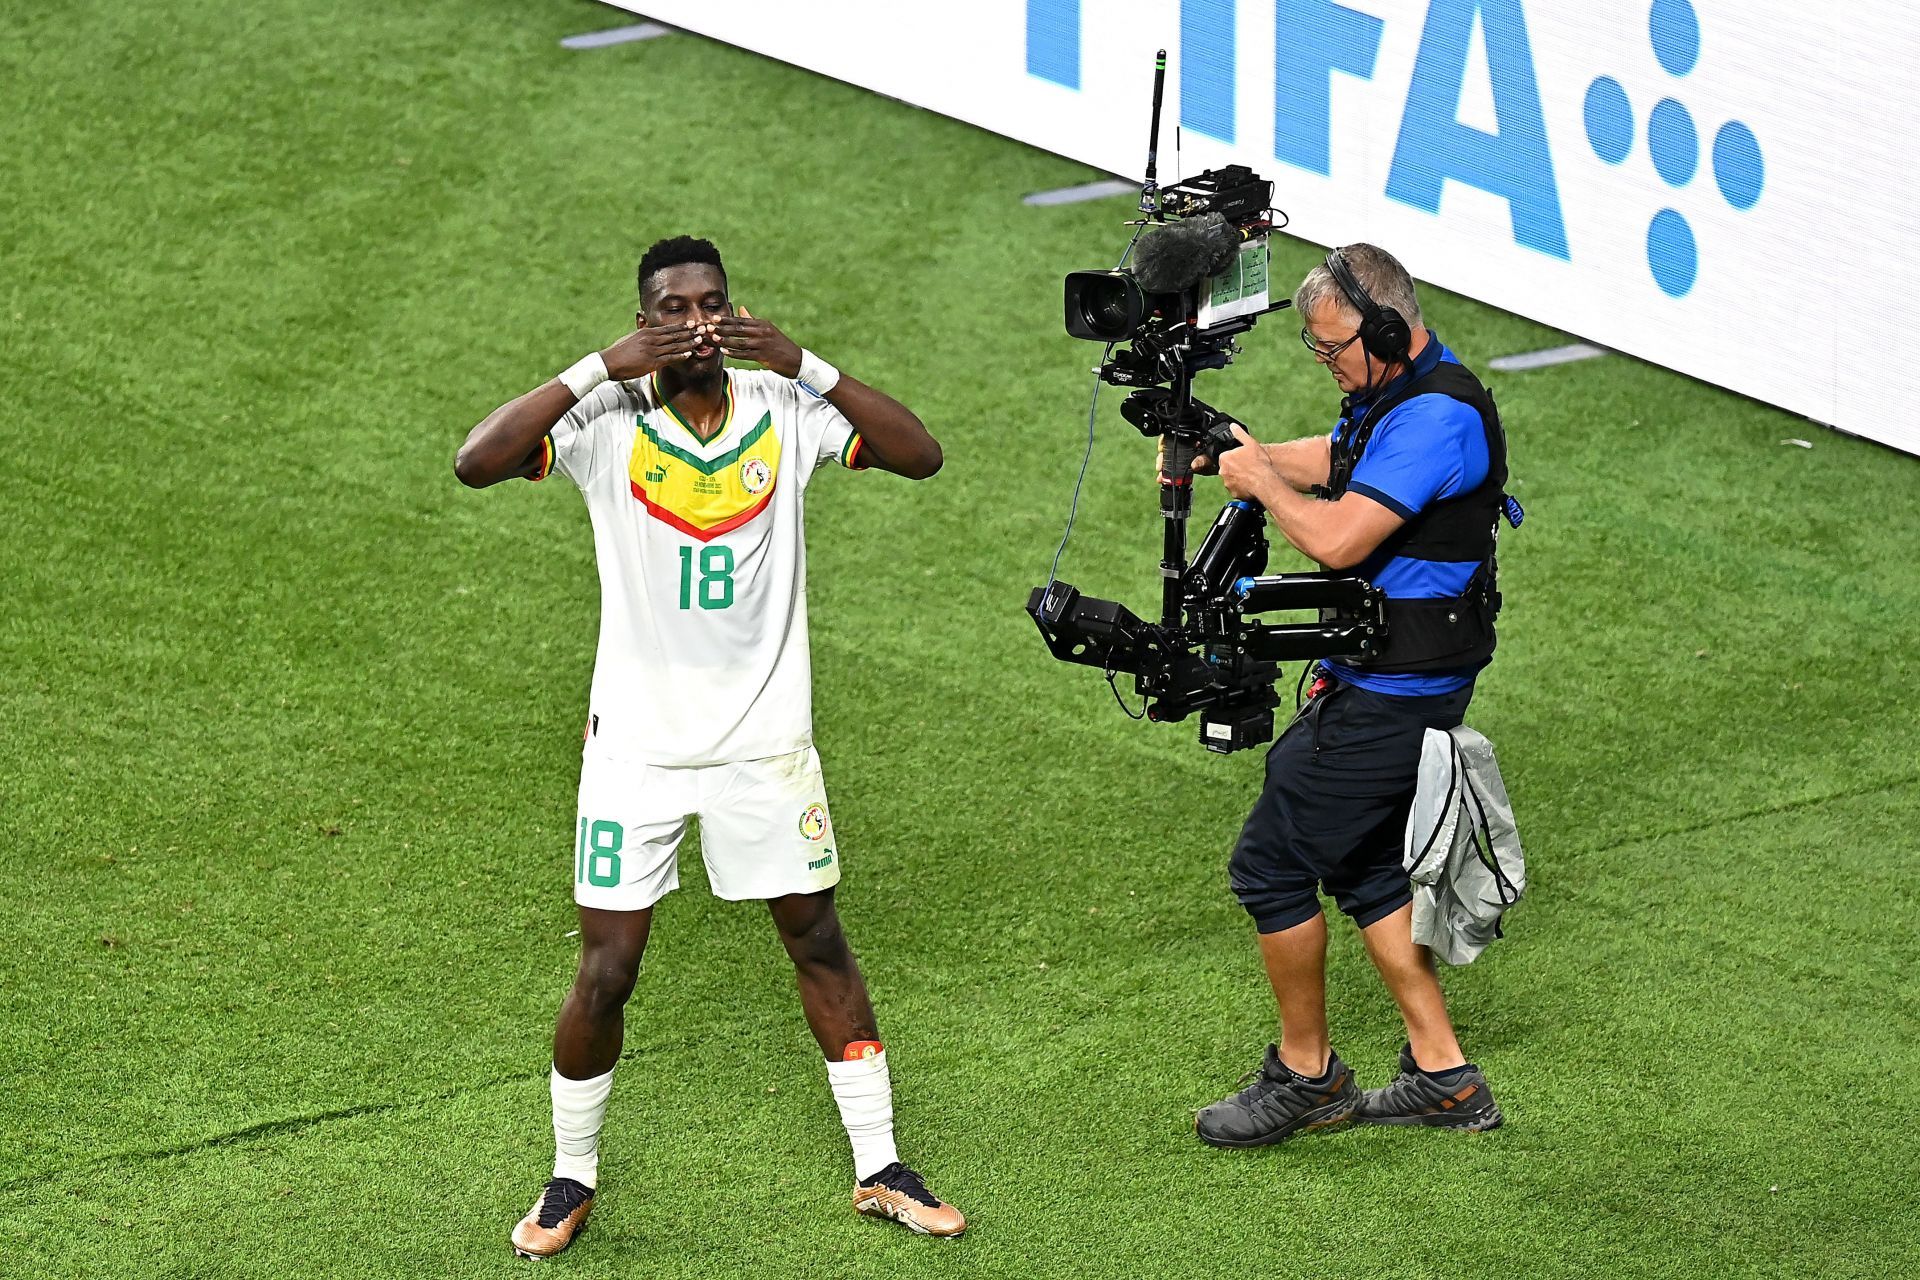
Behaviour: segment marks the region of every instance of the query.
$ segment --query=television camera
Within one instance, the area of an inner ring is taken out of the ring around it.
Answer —
[[[1195,375],[1227,366],[1240,349],[1234,340],[1264,315],[1291,305],[1269,298],[1269,235],[1276,227],[1271,183],[1240,164],[1214,169],[1161,189],[1154,180],[1166,54],[1161,50],[1156,65],[1148,157],[1131,268],[1069,273],[1063,295],[1067,333],[1107,345],[1096,374],[1103,383],[1130,389],[1120,412],[1141,434],[1161,440],[1159,506],[1163,521],[1161,618],[1147,622],[1116,601],[1095,599],[1056,579],[1033,589],[1026,606],[1055,658],[1133,677],[1149,720],[1176,723],[1198,713],[1200,743],[1216,752],[1231,752],[1272,739],[1280,662],[1332,656],[1363,657],[1375,651],[1385,635],[1383,595],[1363,579],[1327,573],[1268,574],[1264,508],[1243,499],[1226,504],[1189,560],[1187,550],[1194,459],[1238,447],[1234,419],[1192,395]],[[1265,623],[1249,615],[1309,611],[1310,620]]]

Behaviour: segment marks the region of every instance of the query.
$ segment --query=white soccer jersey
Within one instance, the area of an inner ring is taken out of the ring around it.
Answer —
[[[856,468],[862,440],[832,404],[771,370],[728,370],[724,427],[705,443],[664,403],[655,378],[602,384],[566,414],[550,433],[550,464],[580,487],[591,515],[602,594],[601,621],[589,712],[589,733],[603,751],[654,765],[706,765],[768,758],[803,750],[811,744],[811,677],[804,581],[803,492],[816,465],[831,458]]]

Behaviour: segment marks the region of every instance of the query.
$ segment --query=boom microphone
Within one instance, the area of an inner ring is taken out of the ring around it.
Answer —
[[[1180,293],[1228,267],[1242,242],[1241,232],[1217,212],[1203,216],[1166,224],[1144,234],[1137,248],[1133,273],[1141,288],[1148,293]]]

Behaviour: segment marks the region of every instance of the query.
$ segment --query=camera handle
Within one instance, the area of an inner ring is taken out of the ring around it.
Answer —
[[[1160,509],[1166,524],[1163,533],[1163,557],[1160,567],[1163,583],[1163,625],[1176,628],[1182,624],[1189,589],[1189,566],[1186,555],[1187,523],[1191,513],[1193,462],[1199,455],[1217,459],[1223,452],[1241,446],[1230,430],[1233,420],[1204,405],[1199,405],[1205,425],[1198,431],[1177,429],[1163,435],[1163,461],[1160,479]],[[1230,541],[1235,545],[1246,536],[1247,515],[1250,511],[1252,526],[1256,528],[1264,518],[1264,510],[1258,503],[1238,502],[1228,509],[1240,509]],[[1203,543],[1202,553],[1226,530],[1218,530]],[[1215,587],[1224,589],[1224,581]]]
[[[1178,432],[1163,436],[1164,458],[1159,481],[1160,512],[1163,518],[1163,556],[1159,569],[1163,580],[1162,623],[1177,629],[1183,622],[1187,522],[1191,513],[1193,462],[1199,451],[1194,442]]]

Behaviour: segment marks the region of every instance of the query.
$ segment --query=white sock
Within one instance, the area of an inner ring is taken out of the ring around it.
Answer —
[[[826,1063],[830,1085],[852,1146],[856,1180],[862,1182],[898,1159],[893,1133],[892,1098],[885,1050],[864,1059]]]
[[[598,1146],[613,1079],[614,1071],[584,1081],[563,1077],[556,1066],[551,1073],[550,1083],[556,1151],[553,1176],[571,1178],[591,1188],[597,1185]]]

